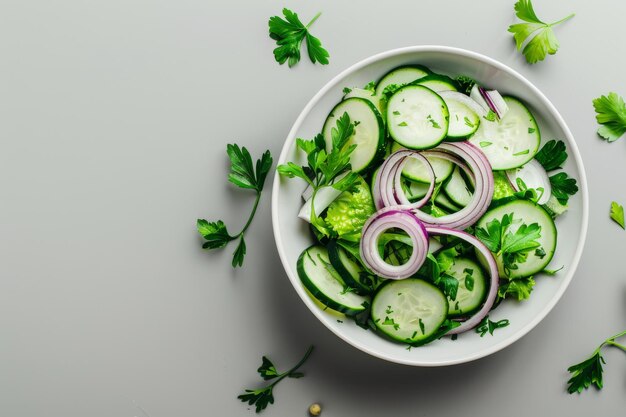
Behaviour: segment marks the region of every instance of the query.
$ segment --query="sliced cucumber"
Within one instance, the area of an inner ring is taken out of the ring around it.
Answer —
[[[532,159],[539,150],[541,138],[539,128],[534,117],[527,107],[518,100],[511,97],[503,97],[509,109],[501,120],[490,121],[483,117],[478,129],[469,140],[473,144],[479,147],[487,157],[492,166],[492,170],[505,170],[520,167]]]
[[[332,129],[336,127],[337,119],[345,113],[349,115],[351,122],[356,123],[355,132],[352,137],[348,142],[348,146],[353,144],[357,145],[350,157],[352,171],[356,172],[360,172],[366,169],[384,151],[385,137],[385,131],[383,119],[378,111],[370,101],[362,98],[353,97],[345,100],[336,105],[330,113],[324,124],[323,133],[326,143],[326,147],[329,152],[332,148]]]
[[[568,209],[568,205],[564,205],[559,202],[557,198],[553,195],[551,195],[547,202],[542,206],[546,209],[553,219],[565,213]]]
[[[425,183],[430,183],[431,179],[425,164],[416,159],[410,158],[406,163],[401,174],[406,177],[414,181]],[[430,156],[425,156],[431,165],[435,174],[436,181],[434,182],[439,183],[444,181],[451,175],[454,168],[454,164],[446,159]],[[406,149],[398,143],[394,143],[392,146],[392,152],[395,152],[401,149]]]
[[[427,193],[429,189],[430,185],[427,183],[418,182],[410,180],[405,178],[402,183],[405,194],[408,200],[413,202],[418,200],[424,197]]]
[[[330,263],[340,276],[345,284],[354,290],[357,294],[366,295],[372,292],[375,285],[376,277],[371,275],[364,270],[359,262],[352,257],[345,249],[338,244],[336,240],[331,240],[327,246],[328,254]]]
[[[475,133],[478,129],[480,124],[480,118],[479,114],[460,100],[467,100],[468,97],[461,93],[449,92],[441,95],[448,107],[450,115],[450,118],[447,139],[449,141],[463,140]],[[460,95],[462,98],[458,99]]]
[[[297,269],[299,277],[303,284],[313,297],[329,308],[343,313],[349,315],[353,315],[365,310],[364,302],[369,302],[369,297],[359,295],[349,290],[342,281],[337,272],[330,263],[327,249],[321,246],[312,246],[305,250],[300,256],[297,262]]]
[[[380,109],[380,98],[372,91],[354,87],[351,91],[344,95],[344,100],[355,97],[365,99],[369,101],[374,105],[376,109]]]
[[[431,72],[428,68],[418,65],[411,66],[404,66],[393,69],[383,76],[377,84],[376,89],[376,95],[381,96],[385,88],[390,85],[403,85],[411,83],[430,74]]]
[[[455,301],[448,297],[449,309],[449,315],[452,316],[464,315],[473,312],[481,306],[487,294],[487,283],[484,271],[476,262],[468,258],[462,257],[458,257],[454,259],[454,263],[447,271],[448,274],[456,279],[459,283]]]
[[[387,124],[391,137],[402,146],[411,149],[426,149],[435,147],[445,138],[448,132],[448,107],[441,97],[429,88],[419,85],[407,85],[394,93],[387,104]]]
[[[443,190],[453,203],[461,207],[465,207],[472,200],[473,194],[471,185],[467,183],[459,167],[455,167],[450,177],[443,186]]]
[[[448,313],[448,302],[444,294],[435,286],[421,279],[405,279],[389,282],[381,287],[375,296],[372,302],[371,316],[378,329],[393,339],[401,342],[414,343],[426,340],[437,332],[445,320]]]
[[[421,78],[414,82],[414,84],[422,85],[438,93],[445,91],[458,91],[458,84],[451,78],[447,76],[433,73]]]
[[[494,172],[494,190],[493,201],[497,200],[511,197],[514,195],[515,191],[511,185],[509,180],[504,170],[499,172]]]
[[[541,228],[539,242],[544,253],[533,250],[528,253],[527,259],[523,262],[517,264],[517,269],[508,270],[508,275],[504,269],[501,255],[496,257],[496,261],[502,278],[514,278],[527,277],[535,274],[541,271],[550,263],[555,251],[557,240],[557,231],[554,222],[548,212],[540,206],[528,200],[518,200],[516,199],[498,206],[486,212],[475,226],[486,229],[488,223],[496,219],[501,222],[504,215],[513,214],[513,223],[508,230],[514,234],[521,224],[529,225],[536,222]]]
[[[439,192],[441,193],[438,193],[434,200],[436,206],[443,208],[447,211],[450,212],[455,212],[457,211],[461,208],[455,204],[443,193]]]

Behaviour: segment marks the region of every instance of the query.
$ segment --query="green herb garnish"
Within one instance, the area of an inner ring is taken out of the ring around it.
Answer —
[[[394,329],[397,330],[400,328],[399,324],[396,323],[393,318],[389,318],[387,315],[382,323],[382,325],[386,325],[393,326]]]
[[[487,332],[491,335],[493,335],[494,331],[499,328],[504,328],[510,324],[508,319],[504,319],[496,322],[490,321],[487,315],[477,327],[475,331],[480,334],[482,338]]]
[[[514,233],[509,230],[514,221],[513,217],[513,213],[503,215],[502,220],[495,219],[487,223],[485,228],[476,228],[476,237],[482,241],[492,253],[496,254],[496,258],[501,256],[505,273],[518,268],[517,264],[525,262],[530,252],[540,246],[538,240],[541,236],[541,227],[538,223],[526,224],[521,224]]]
[[[580,363],[569,367],[568,370],[572,375],[568,382],[567,390],[570,394],[579,393],[593,385],[599,390],[603,388],[603,369],[602,364],[606,364],[600,350],[607,345],[617,347],[626,353],[626,346],[616,342],[615,340],[626,335],[626,330],[608,338],[594,350],[590,357]]]
[[[571,178],[564,172],[559,173],[554,175],[549,178],[552,188],[552,195],[557,199],[559,203],[566,206],[570,196],[574,195],[578,192],[578,188],[577,183],[575,179]]]
[[[621,205],[614,201],[611,203],[610,216],[612,220],[613,220],[624,229],[625,229],[624,215],[624,209]]]
[[[613,142],[623,136],[626,131],[626,104],[621,96],[611,91],[607,96],[602,96],[593,100],[593,105],[596,112],[596,119],[598,123],[602,125],[597,130],[598,135],[605,139],[609,142]]]
[[[518,51],[526,43],[522,51],[528,63],[532,64],[544,60],[547,54],[554,55],[557,51],[559,47],[559,43],[552,29],[552,27],[557,25],[573,17],[573,14],[553,23],[548,24],[540,20],[535,13],[531,0],[519,0],[515,5],[516,17],[527,23],[519,23],[509,26],[508,31],[513,34]],[[529,37],[534,34],[532,38]]]
[[[246,251],[246,245],[244,239],[244,235],[255,215],[267,175],[272,165],[273,161],[269,150],[264,153],[260,159],[256,161],[256,170],[253,164],[251,156],[248,150],[235,144],[229,144],[226,149],[231,162],[231,166],[228,181],[243,189],[253,189],[256,193],[256,198],[250,215],[242,230],[238,234],[231,235],[223,221],[212,222],[202,219],[197,219],[197,229],[206,241],[201,246],[205,249],[215,249],[224,247],[231,241],[239,239],[239,243],[234,253],[232,263],[233,267],[242,266]]]
[[[297,177],[302,179],[312,186],[314,191],[311,197],[311,222],[323,236],[331,237],[334,233],[330,225],[324,220],[316,215],[314,205],[316,193],[324,186],[331,186],[340,191],[345,191],[352,187],[359,178],[358,174],[350,171],[350,157],[356,146],[348,143],[355,130],[355,125],[351,122],[349,114],[345,113],[336,120],[336,127],[331,128],[331,135],[332,147],[330,153],[326,152],[326,142],[323,135],[319,134],[312,140],[296,139],[296,145],[307,154],[308,166],[303,167],[291,162],[277,167],[277,171],[282,175],[292,178]],[[335,180],[338,176],[346,173],[341,179]]]
[[[241,394],[237,398],[244,402],[256,406],[256,414],[265,409],[268,405],[274,403],[273,388],[282,380],[287,377],[292,378],[300,378],[305,375],[300,372],[296,372],[299,367],[303,365],[310,355],[313,350],[313,346],[310,346],[301,360],[291,369],[283,373],[279,373],[273,363],[267,357],[263,356],[261,366],[256,370],[265,381],[274,380],[272,383],[265,387],[257,390],[245,389],[245,393]]]
[[[300,50],[302,43],[306,38],[307,50],[310,60],[314,63],[318,62],[323,65],[328,64],[329,53],[322,45],[319,39],[310,34],[309,28],[317,19],[322,14],[319,13],[305,26],[299,19],[297,14],[286,8],[282,10],[285,19],[278,16],[274,16],[269,19],[269,36],[276,41],[278,47],[273,50],[275,60],[281,65],[288,61],[288,67],[292,67],[299,62],[301,57]]]
[[[563,141],[549,140],[534,157],[543,167],[546,171],[550,171],[558,169],[562,167],[568,157],[566,150],[565,144]]]
[[[375,89],[377,82],[375,81],[370,81],[370,82],[366,84],[363,88],[365,90],[372,92],[372,95],[376,94],[375,93]]]
[[[427,118],[427,120],[431,123],[432,127],[437,129],[441,129],[440,125],[433,119],[431,115],[428,115]]]
[[[488,147],[488,146],[492,145],[492,142],[485,141],[481,141],[479,144],[480,146],[484,148],[484,147]]]
[[[488,121],[495,122],[497,117],[496,113],[492,110],[489,110],[489,111],[486,116],[483,116],[484,119]]]
[[[511,298],[521,301],[529,298],[535,284],[533,277],[527,277],[525,278],[518,278],[502,281],[498,289],[498,297],[502,299]]]

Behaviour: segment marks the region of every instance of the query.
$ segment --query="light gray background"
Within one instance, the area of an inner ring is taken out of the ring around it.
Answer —
[[[300,380],[286,380],[275,389],[276,404],[264,412],[268,416],[305,416],[309,403],[322,402],[324,416],[433,416],[621,415],[626,405],[626,362],[622,352],[606,350],[605,390],[571,397],[565,391],[568,366],[585,358],[602,339],[626,328],[626,282],[623,262],[626,234],[608,219],[610,200],[625,202],[626,141],[609,145],[596,138],[592,99],[613,90],[625,95],[623,29],[626,3],[613,1],[536,1],[538,15],[552,21],[576,11],[576,18],[555,29],[562,46],[557,54],[534,66],[527,65],[505,29],[514,21],[513,0],[380,1],[366,0],[272,1],[150,0],[1,0],[0,13],[0,416],[59,416],[250,416],[255,413],[235,398],[246,387],[258,386],[257,368],[264,353],[283,368],[296,362],[311,342],[317,346]],[[218,253],[204,252],[195,230],[195,218],[222,219],[235,231],[244,223],[254,196],[227,184],[226,143],[246,145],[255,156],[267,148],[277,157],[289,129],[306,102],[332,77],[360,59],[395,47],[423,44],[458,46],[486,54],[518,70],[542,90],[561,112],[576,138],[586,165],[591,197],[588,241],[578,272],[560,303],[536,329],[508,349],[476,362],[447,368],[421,369],[387,363],[356,350],[329,333],[301,303],[283,271],[273,241],[269,207],[272,176],[247,239],[248,253],[243,269],[230,268],[232,246]],[[312,29],[331,53],[330,66],[312,65],[305,57],[295,69],[277,65],[272,56],[273,43],[267,35],[267,20],[284,6],[294,9],[306,22],[318,11],[324,12]]]

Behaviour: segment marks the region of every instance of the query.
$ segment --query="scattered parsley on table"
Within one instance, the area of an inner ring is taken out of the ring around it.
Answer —
[[[519,23],[509,26],[508,31],[513,33],[518,51],[524,46],[522,51],[528,63],[533,64],[543,60],[548,54],[554,55],[560,46],[552,28],[557,25],[575,16],[573,14],[553,23],[546,23],[538,18],[533,8],[531,0],[519,0],[514,7],[517,17],[527,23]]]
[[[624,229],[626,228],[625,226],[624,217],[624,209],[621,205],[614,201],[611,203],[610,216],[612,220],[613,220]]]
[[[232,267],[242,266],[246,252],[246,247],[244,236],[254,217],[259,203],[266,177],[272,165],[273,160],[269,150],[264,153],[260,159],[256,161],[256,170],[249,152],[245,147],[241,148],[235,144],[229,144],[226,149],[231,162],[231,167],[228,180],[240,188],[254,190],[256,194],[255,202],[251,213],[244,227],[239,233],[231,235],[223,221],[209,222],[204,219],[197,219],[197,229],[206,241],[201,245],[205,249],[215,249],[224,247],[231,241],[239,239],[239,243],[233,255]]]
[[[274,364],[265,356],[262,357],[262,365],[256,370],[265,381],[274,380],[271,384],[259,389],[245,389],[245,392],[237,397],[243,402],[246,402],[250,405],[255,405],[257,413],[261,412],[270,404],[274,403],[273,389],[279,382],[285,378],[300,378],[305,375],[301,372],[296,372],[305,362],[309,357],[313,350],[313,346],[310,346],[301,360],[291,369],[283,373],[279,373]]]
[[[626,104],[621,96],[611,91],[607,96],[602,96],[593,100],[593,105],[596,112],[596,119],[600,126],[597,131],[598,135],[609,142],[614,142],[626,133]]]
[[[314,63],[318,62],[323,65],[328,64],[329,53],[322,45],[320,40],[312,35],[309,31],[310,26],[318,19],[321,13],[319,13],[305,26],[300,20],[296,13],[284,7],[283,11],[284,19],[279,16],[274,16],[269,19],[269,36],[276,41],[277,47],[273,50],[275,59],[281,65],[287,62],[289,67],[292,67],[300,61],[301,55],[300,51],[303,40],[306,40],[307,50],[310,60]]]

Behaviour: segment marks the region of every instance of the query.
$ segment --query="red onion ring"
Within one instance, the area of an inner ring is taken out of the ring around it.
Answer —
[[[486,157],[478,148],[468,142],[452,142],[450,143],[443,143],[428,152],[437,156],[448,159],[456,163],[459,159],[463,161],[459,166],[467,165],[472,173],[471,178],[473,179],[475,187],[471,201],[467,206],[455,213],[440,217],[436,217],[418,210],[414,209],[413,212],[425,225],[434,227],[439,226],[462,230],[474,224],[485,213],[491,202],[494,190],[494,181],[491,166]]]
[[[373,191],[374,202],[377,210],[387,207],[397,206],[405,210],[417,209],[425,205],[433,193],[435,185],[435,176],[434,171],[428,160],[420,153],[416,151],[402,149],[389,156],[381,166],[375,178]],[[417,202],[411,203],[406,196],[401,184],[401,177],[404,166],[408,161],[408,157],[420,160],[426,167],[431,180],[429,189],[424,197]]]
[[[429,235],[448,235],[460,238],[473,245],[483,256],[487,262],[490,276],[491,277],[489,291],[486,299],[481,309],[464,322],[459,326],[449,331],[448,334],[457,334],[462,333],[475,327],[481,322],[491,309],[496,299],[499,283],[499,274],[497,265],[493,256],[487,247],[479,240],[475,237],[465,232],[441,227],[426,227],[426,230]]]
[[[416,273],[425,261],[428,251],[428,236],[423,224],[412,212],[400,209],[396,206],[384,208],[370,217],[364,225],[360,247],[361,257],[366,267],[382,277],[395,280],[406,278]],[[381,234],[392,228],[398,228],[406,232],[411,239],[413,246],[411,256],[407,262],[402,265],[392,265],[384,261],[378,250],[378,241]]]

